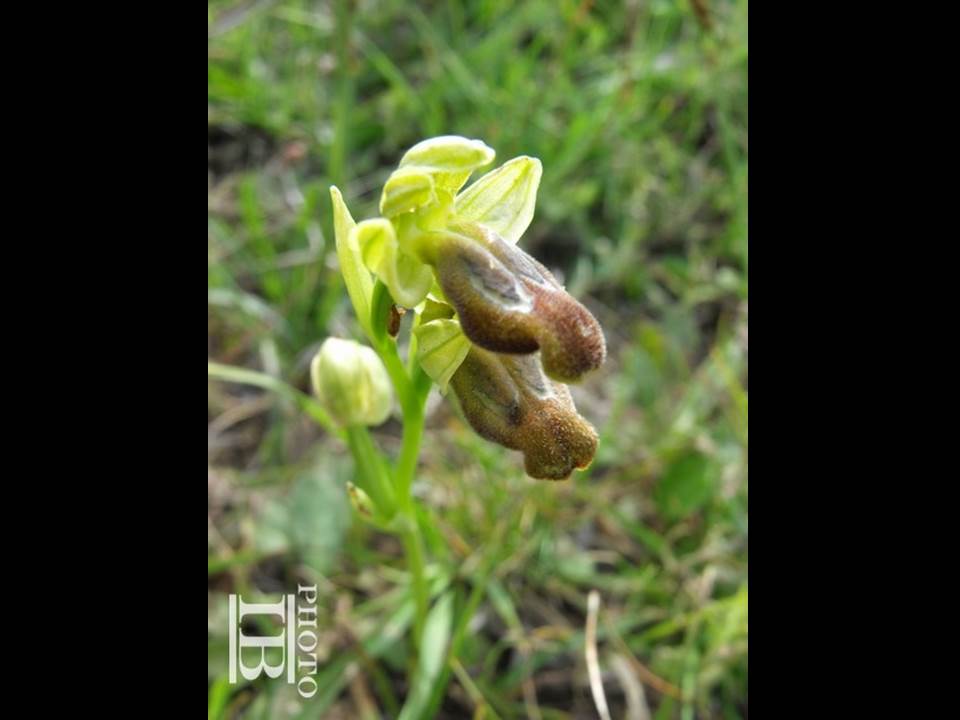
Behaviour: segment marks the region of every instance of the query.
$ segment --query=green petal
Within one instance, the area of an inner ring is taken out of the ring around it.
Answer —
[[[383,216],[391,218],[404,213],[416,210],[436,202],[437,198],[434,186],[433,169],[414,166],[410,166],[394,171],[385,183],[380,202],[380,211]]]
[[[484,175],[456,198],[454,211],[458,218],[477,222],[488,227],[512,244],[516,244],[529,225],[534,215],[537,191],[542,174],[542,165],[539,159],[526,156],[521,156],[511,160],[500,167]]]
[[[400,249],[393,226],[389,221],[382,219],[372,219],[361,222],[351,232],[351,236],[355,236],[363,261],[383,282],[389,290],[394,302],[404,307],[415,307],[425,298],[433,283],[433,275],[429,266]]]
[[[359,247],[353,234],[356,224],[344,202],[340,190],[335,186],[331,186],[330,191],[333,208],[336,251],[342,275],[350,298],[359,322],[368,337],[372,338],[370,322],[370,309],[373,290],[373,279],[363,263]]]
[[[480,140],[472,140],[458,136],[439,136],[420,142],[407,151],[400,162],[399,167],[419,166],[423,169],[429,168],[433,173],[436,186],[454,193],[460,189],[473,171],[492,162],[495,156],[495,151]]]
[[[462,332],[458,321],[453,319],[436,319],[420,325],[413,330],[418,340],[417,356],[421,366],[428,376],[436,382],[442,392],[446,394],[448,383],[453,375],[461,365],[470,349],[470,342]]]

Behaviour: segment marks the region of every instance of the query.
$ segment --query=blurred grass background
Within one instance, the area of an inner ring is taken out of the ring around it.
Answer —
[[[458,611],[471,609],[436,717],[597,718],[583,655],[587,594],[600,591],[598,650],[613,718],[747,718],[747,3],[716,0],[561,0],[437,2],[212,0],[208,5],[208,359],[258,371],[308,392],[308,361],[326,336],[361,337],[336,267],[328,186],[337,183],[356,219],[376,216],[380,187],[406,148],[429,135],[458,134],[482,139],[498,151],[496,165],[520,153],[539,157],[545,165],[535,219],[520,244],[554,271],[603,324],[611,354],[605,367],[574,390],[578,408],[602,433],[598,458],[589,471],[555,484],[525,479],[519,456],[476,438],[441,397],[432,398],[415,493],[423,503],[434,576],[455,588]],[[410,599],[399,543],[354,519],[343,488],[352,466],[344,445],[321,431],[292,399],[246,385],[208,381],[208,693],[210,718],[393,718],[407,693],[405,673],[412,656],[403,632],[410,621]],[[321,687],[313,701],[301,702],[293,688],[261,679],[247,686],[227,684],[226,593],[240,592],[247,601],[295,591],[298,581],[319,583]],[[399,446],[400,426],[392,419],[374,435],[390,453]]]

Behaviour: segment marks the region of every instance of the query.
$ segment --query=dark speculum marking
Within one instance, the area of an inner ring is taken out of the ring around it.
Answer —
[[[501,360],[511,377],[518,386],[523,386],[526,390],[542,399],[546,399],[553,396],[552,384],[544,374],[538,358],[526,356],[503,356]]]
[[[514,278],[500,262],[492,258],[478,257],[474,255],[466,255],[461,258],[470,282],[476,290],[485,296],[492,303],[501,305],[508,309],[528,309],[530,305],[530,299],[528,294],[524,292]]]

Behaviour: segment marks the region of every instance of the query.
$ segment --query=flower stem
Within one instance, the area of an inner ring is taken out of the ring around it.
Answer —
[[[424,545],[412,495],[412,486],[416,470],[425,421],[424,406],[431,384],[430,379],[412,358],[407,367],[400,358],[395,340],[386,334],[386,316],[393,303],[388,290],[381,280],[376,280],[371,305],[372,340],[387,370],[400,404],[403,416],[403,433],[401,450],[393,476],[397,509],[402,521],[401,535],[415,599],[414,644],[419,650],[429,604],[429,590],[426,579]]]
[[[397,465],[396,481],[397,487],[397,494],[401,499],[401,503],[409,503],[405,509],[412,511],[413,507],[411,490],[419,454],[419,449],[423,431],[424,419],[422,404],[412,403],[410,408],[404,412],[404,425],[402,446]]]
[[[419,651],[422,639],[424,627],[429,606],[429,592],[426,580],[423,543],[416,517],[404,517],[408,524],[402,535],[403,544],[409,571],[411,575],[412,587],[415,604],[413,645]]]
[[[374,445],[365,426],[356,425],[347,427],[347,441],[358,470],[358,479],[362,478],[363,482],[361,486],[371,497],[381,513],[388,518],[393,515],[397,507],[394,488],[391,484],[382,456]]]
[[[415,602],[414,645],[419,648],[429,604],[429,592],[426,580],[423,541],[411,491],[417,464],[425,417],[424,412],[425,392],[417,392],[420,388],[411,384],[410,402],[404,404],[403,410],[404,416],[402,448],[397,464],[395,478],[399,510],[404,518],[403,542],[411,578]]]

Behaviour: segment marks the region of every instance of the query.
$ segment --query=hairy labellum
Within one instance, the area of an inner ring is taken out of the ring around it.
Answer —
[[[600,366],[606,355],[605,339],[599,324],[589,311],[566,292],[546,268],[519,248],[506,242],[494,232],[478,224],[464,223],[452,226],[441,242],[436,243],[432,252],[439,282],[447,299],[455,307],[465,335],[476,345],[497,353],[529,354],[540,350],[544,370],[551,378],[563,382],[576,382],[585,373]]]
[[[591,463],[596,451],[598,439],[594,428],[577,413],[568,387],[546,378],[536,355],[499,355],[474,346],[449,382],[468,421],[475,431],[486,439],[524,453],[526,471],[532,478],[558,480],[567,479],[574,469],[583,469]]]

